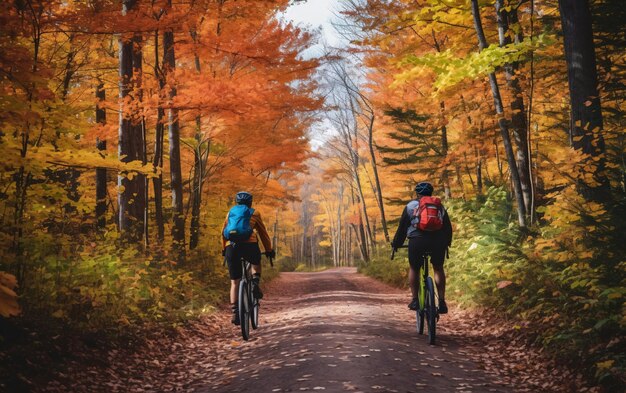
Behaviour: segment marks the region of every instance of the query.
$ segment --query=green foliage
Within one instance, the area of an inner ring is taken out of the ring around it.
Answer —
[[[475,304],[492,304],[494,299],[499,305],[506,305],[509,299],[494,298],[494,294],[498,291],[498,282],[501,286],[508,282],[515,283],[526,264],[526,258],[519,246],[520,231],[516,225],[510,221],[512,206],[504,190],[492,186],[484,197],[470,202],[451,201],[446,205],[455,226],[455,237],[450,254],[450,259],[446,266],[451,278],[451,287],[460,301]]]
[[[359,271],[362,273],[375,278],[390,285],[402,288],[408,288],[408,273],[409,267],[408,258],[405,251],[399,251],[393,260],[390,260],[388,256],[391,250],[386,248],[381,256],[373,257],[369,263],[359,267]]]
[[[403,84],[418,77],[425,72],[434,72],[436,78],[433,87],[438,90],[443,90],[457,85],[467,79],[473,80],[494,72],[500,67],[511,63],[525,61],[529,53],[536,50],[552,44],[555,40],[545,34],[526,39],[519,43],[512,43],[501,47],[497,44],[493,44],[479,52],[473,52],[463,57],[458,57],[454,50],[450,49],[433,54],[428,54],[421,56],[409,55],[400,62],[400,66],[409,68],[396,76],[395,85]]]
[[[623,243],[624,223],[616,217],[623,217],[625,213],[609,212],[577,199],[577,192],[566,190],[542,211],[549,220],[535,228],[536,232],[525,238],[509,220],[510,205],[503,190],[491,188],[480,207],[469,203],[451,203],[450,214],[456,224],[457,237],[448,267],[450,287],[461,301],[493,307],[515,318],[532,333],[537,335],[541,343],[554,355],[578,365],[584,364],[602,384],[610,387],[617,383],[616,377],[624,367],[624,338],[622,333],[625,326],[623,311],[625,262],[618,250]]]
[[[441,138],[440,131],[434,127],[430,127],[426,124],[430,117],[418,113],[413,109],[391,108],[385,111],[385,115],[389,117],[396,131],[388,132],[388,136],[393,143],[393,146],[377,146],[383,157],[382,159],[384,163],[394,167],[395,172],[403,174],[414,174],[417,163],[422,165],[430,160],[439,159],[444,156],[439,142]]]
[[[279,271],[287,272],[291,272],[295,271],[298,265],[298,261],[294,258],[290,256],[288,257],[282,257],[278,259],[275,263]]]
[[[290,256],[280,257],[275,263],[276,269],[276,273],[281,272],[307,272],[320,271],[333,266],[332,261],[328,259],[324,259],[320,262],[317,262],[315,266],[310,265]]]

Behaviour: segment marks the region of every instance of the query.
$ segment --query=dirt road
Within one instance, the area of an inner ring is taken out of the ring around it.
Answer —
[[[409,392],[504,392],[511,391],[502,380],[481,370],[468,356],[468,352],[479,350],[467,342],[455,331],[448,328],[450,318],[442,316],[439,325],[437,346],[428,346],[425,336],[418,336],[416,332],[414,314],[408,311],[406,305],[409,299],[406,292],[391,288],[356,273],[356,269],[344,268],[315,273],[285,273],[267,289],[265,298],[262,303],[260,329],[252,332],[250,341],[241,345],[239,356],[223,366],[223,379],[216,384],[199,388],[205,392],[298,392],[302,391]]]
[[[581,392],[580,378],[562,369],[554,368],[538,349],[527,345],[523,335],[500,318],[490,319],[490,314],[453,308],[438,323],[437,346],[428,346],[426,337],[416,334],[414,314],[407,309],[409,292],[395,289],[356,273],[356,269],[344,268],[315,273],[285,273],[265,287],[265,297],[261,304],[260,329],[252,331],[250,341],[243,342],[239,328],[230,324],[230,311],[225,309],[183,327],[174,333],[146,332],[139,345],[109,347],[96,345],[89,349],[64,351],[78,355],[63,361],[62,370],[44,384],[32,386],[24,391],[47,392],[292,392],[313,391],[338,392]]]

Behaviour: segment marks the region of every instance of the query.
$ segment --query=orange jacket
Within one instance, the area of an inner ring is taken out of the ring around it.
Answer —
[[[272,250],[271,240],[268,233],[266,228],[262,220],[259,212],[256,209],[250,219],[250,226],[252,227],[253,231],[252,235],[244,242],[249,243],[253,243],[258,242],[258,236],[260,239],[263,244],[264,250],[267,252]],[[228,213],[223,224],[222,230],[222,234],[227,225],[228,221]],[[230,243],[222,236],[223,249]]]

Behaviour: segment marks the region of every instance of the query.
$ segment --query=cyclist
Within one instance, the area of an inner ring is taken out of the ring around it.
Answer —
[[[415,214],[418,210],[420,198],[433,195],[433,186],[427,182],[420,182],[415,186],[416,198],[408,203],[403,211],[397,231],[392,242],[392,248],[396,249],[402,246],[407,236],[409,240],[408,251],[410,268],[409,279],[413,299],[409,305],[409,309],[414,310],[418,309],[417,290],[417,281],[422,257],[426,252],[430,253],[434,272],[434,277],[439,297],[439,313],[444,314],[449,312],[445,301],[445,290],[446,278],[443,265],[447,249],[452,243],[452,226],[446,210],[441,205],[442,221],[441,229],[432,231],[421,230],[417,224]]]
[[[239,326],[239,318],[237,306],[237,291],[239,282],[243,275],[241,260],[243,258],[251,263],[253,276],[253,289],[255,297],[260,299],[264,296],[259,286],[261,274],[261,252],[258,243],[259,237],[263,244],[265,251],[265,255],[271,258],[275,258],[275,252],[272,247],[271,241],[260,214],[258,211],[251,209],[253,197],[250,193],[244,191],[236,193],[235,200],[237,205],[246,205],[252,214],[249,217],[249,224],[245,222],[251,229],[251,233],[247,239],[234,243],[228,240],[222,235],[222,241],[223,249],[222,253],[226,260],[228,267],[231,281],[230,296],[231,307],[233,312],[232,323]],[[222,234],[224,234],[224,230],[227,226],[232,212],[229,212],[223,225]]]

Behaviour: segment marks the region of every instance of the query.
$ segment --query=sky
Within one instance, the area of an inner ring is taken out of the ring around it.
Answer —
[[[299,2],[292,4],[280,17],[297,25],[302,28],[319,31],[320,35],[318,44],[301,53],[302,58],[318,57],[324,54],[323,43],[335,48],[340,47],[347,46],[347,44],[335,30],[332,24],[333,21],[338,19],[337,13],[340,8],[340,0],[306,0],[308,1]],[[314,125],[310,131],[309,136],[312,148],[315,151],[319,149],[334,132],[332,123],[328,119],[322,118],[319,122]]]
[[[320,42],[325,42],[329,45],[335,47],[343,45],[341,38],[337,33],[332,25],[332,21],[336,18],[340,0],[307,0],[309,1],[295,3],[288,8],[282,16],[284,19],[302,27],[307,27],[312,30],[319,30],[321,35]],[[304,56],[317,54],[321,54],[321,43],[314,48],[309,50]]]

